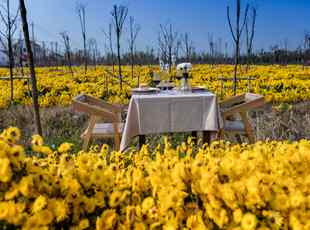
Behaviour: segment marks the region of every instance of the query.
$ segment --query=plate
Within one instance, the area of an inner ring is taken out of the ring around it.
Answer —
[[[170,90],[174,88],[174,85],[170,83],[165,83],[163,84],[158,84],[157,87],[158,88],[162,90]]]
[[[152,94],[160,92],[160,89],[156,88],[135,88],[130,91],[134,94]]]
[[[194,86],[196,87],[192,87],[192,92],[207,92],[208,90],[206,87],[202,86]]]

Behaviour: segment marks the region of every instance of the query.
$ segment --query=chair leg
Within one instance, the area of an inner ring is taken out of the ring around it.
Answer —
[[[140,150],[143,146],[144,144],[145,146],[146,140],[146,136],[144,135],[139,135],[139,148]]]
[[[240,134],[235,134],[236,141],[240,144],[242,144],[242,140]]]
[[[218,139],[220,140],[224,140],[225,138],[225,134],[224,129],[220,129],[218,133]]]
[[[203,131],[203,141],[204,145],[206,143],[208,143],[210,146],[212,137],[212,132],[210,131]]]
[[[120,150],[120,133],[115,133],[114,140],[115,150],[118,151]]]
[[[86,151],[88,150],[89,144],[90,143],[93,130],[94,127],[96,123],[97,119],[96,117],[92,116],[90,119],[89,124],[85,132],[85,134],[83,134],[83,140],[84,138],[83,145],[83,150]]]
[[[89,135],[90,136],[86,136],[84,139],[82,149],[85,151],[87,151],[89,147],[89,144],[91,140],[91,136]]]
[[[194,142],[197,146],[198,142],[198,132],[197,131],[193,131],[191,135],[194,139]]]
[[[245,131],[246,135],[249,140],[250,145],[251,144],[255,143],[255,138],[253,132],[253,130],[250,122],[248,118],[246,113],[240,113],[240,114],[245,126]]]
[[[120,141],[121,137],[119,131],[118,123],[113,123],[114,135],[114,147],[116,151],[119,151],[120,147]]]

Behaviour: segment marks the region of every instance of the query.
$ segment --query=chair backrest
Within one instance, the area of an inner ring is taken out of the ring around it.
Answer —
[[[235,96],[221,102],[220,105],[221,110],[224,118],[232,115],[238,113],[242,113],[262,107],[265,103],[265,101],[264,96],[256,94],[250,93],[246,93],[246,94]]]
[[[122,109],[119,107],[108,103],[104,101],[88,95],[82,94],[74,98],[72,102],[73,109],[77,111],[82,112],[89,114],[93,116],[109,119],[112,122],[120,122],[121,120],[121,113]]]
[[[219,82],[220,80],[221,88],[220,95],[222,99],[224,96],[225,90],[226,88],[224,83],[227,82],[234,82],[234,78],[232,77],[226,77],[220,76],[222,77],[218,77]],[[254,81],[257,79],[254,77],[237,77],[236,81],[241,82],[247,81],[247,92],[251,92],[252,88],[252,81]],[[232,91],[233,90],[234,84],[232,84]]]

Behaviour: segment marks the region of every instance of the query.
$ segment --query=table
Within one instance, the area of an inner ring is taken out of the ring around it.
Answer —
[[[185,93],[173,90],[163,91],[159,94],[141,95],[133,95],[130,102],[126,121],[121,142],[120,150],[123,151],[129,146],[132,139],[137,136],[142,136],[152,134],[169,133],[205,131],[218,132],[222,125],[217,98],[213,93],[209,92]]]

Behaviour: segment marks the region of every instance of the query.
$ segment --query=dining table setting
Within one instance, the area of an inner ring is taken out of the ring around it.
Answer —
[[[138,137],[140,145],[145,144],[145,139],[146,135],[169,133],[178,133],[191,132],[195,134],[199,132],[203,134],[204,141],[210,141],[212,135],[220,130],[222,126],[221,116],[217,98],[215,94],[203,86],[191,86],[189,79],[189,73],[192,67],[190,63],[182,63],[177,66],[177,70],[181,75],[179,78],[181,84],[176,88],[173,83],[166,81],[162,81],[154,87],[149,87],[143,84],[138,88],[132,89],[132,94],[127,113],[127,118],[123,129],[123,133],[119,150],[124,151],[131,145],[133,138]]]

